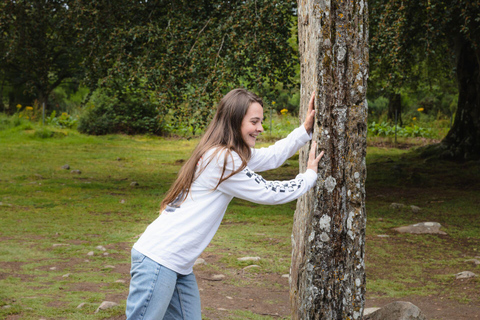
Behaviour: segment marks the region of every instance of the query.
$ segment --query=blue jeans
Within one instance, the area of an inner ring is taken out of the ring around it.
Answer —
[[[179,319],[186,320],[201,320],[201,309],[199,292],[196,280],[194,274],[182,275],[175,272],[152,260],[134,249],[132,249],[131,258],[131,279],[129,293],[127,300],[126,313],[128,320],[175,320]]]

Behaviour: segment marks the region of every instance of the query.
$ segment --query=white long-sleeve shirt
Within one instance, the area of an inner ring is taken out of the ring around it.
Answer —
[[[277,168],[309,141],[311,137],[302,125],[291,133],[284,139],[267,148],[253,149],[251,158],[246,168],[225,180],[215,189],[223,171],[225,151],[220,151],[211,158],[215,150],[210,150],[205,153],[196,170],[204,168],[195,180],[185,201],[178,205],[169,205],[156,220],[149,225],[144,233],[134,245],[135,249],[151,259],[176,272],[185,275],[191,273],[194,262],[208,245],[215,234],[222,220],[227,207],[233,197],[242,199],[261,204],[282,204],[296,199],[308,191],[316,183],[317,173],[309,168],[305,173],[297,175],[295,179],[284,181],[267,181],[253,171],[262,171]],[[227,159],[224,175],[226,177],[241,166],[241,160],[238,154],[234,152]]]

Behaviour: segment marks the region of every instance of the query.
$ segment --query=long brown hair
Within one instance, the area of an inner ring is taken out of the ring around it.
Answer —
[[[210,159],[203,159],[209,161],[220,151],[225,150],[223,170],[216,187],[231,176],[243,170],[251,156],[251,149],[242,138],[241,131],[242,122],[247,112],[249,106],[253,103],[259,103],[263,108],[263,102],[257,95],[242,88],[238,88],[231,91],[222,98],[218,105],[216,113],[199,143],[194,150],[190,158],[179,171],[177,178],[167,193],[161,204],[161,210],[165,209],[167,205],[173,203],[178,204],[183,202],[187,197],[195,177],[201,172],[196,172],[197,164],[202,156],[210,149],[215,148],[216,150]],[[231,155],[231,151],[235,152],[240,156],[242,163],[238,169],[224,178],[225,169],[228,159]]]

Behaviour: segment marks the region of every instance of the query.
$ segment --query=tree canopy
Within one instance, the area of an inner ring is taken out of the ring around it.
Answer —
[[[176,118],[180,120],[194,117],[199,124],[204,124],[212,113],[214,103],[223,92],[234,86],[262,87],[267,84],[272,86],[279,82],[291,86],[295,62],[294,51],[288,42],[291,35],[292,17],[296,3],[292,1],[275,1],[253,0],[239,2],[198,0],[190,1],[126,1],[83,1],[79,0],[33,1],[4,1],[0,8],[0,47],[1,57],[0,66],[4,79],[13,86],[24,85],[39,99],[46,99],[53,88],[67,78],[74,78],[86,84],[92,89],[105,85],[115,89],[120,93],[131,88],[141,90],[150,98],[154,92],[160,114],[173,110]]]
[[[447,75],[451,69],[455,72],[459,90],[459,100],[454,125],[447,136],[439,147],[442,156],[452,158],[475,158],[480,157],[480,7],[479,1],[459,0],[448,1],[440,0],[414,1],[388,0],[371,0],[370,4],[371,12],[371,61],[373,69],[381,70],[377,74],[386,86],[399,86],[410,80],[415,85],[415,79],[408,79],[413,75],[418,75],[420,71],[413,68],[420,62],[424,62],[423,66],[437,75]]]
[[[87,79],[92,88],[100,78],[102,83],[111,83],[119,78],[129,81],[126,85],[136,85],[155,92],[163,110],[174,110],[176,118],[187,119],[194,117],[200,123],[205,123],[213,111],[212,105],[224,91],[241,84],[251,87],[278,83],[289,84],[294,73],[294,52],[287,42],[290,37],[291,17],[295,3],[290,1],[244,1],[240,2],[222,1],[137,1],[133,6],[130,1],[120,0],[115,2],[95,1],[73,1],[69,14],[78,21],[77,30],[80,35],[77,40],[78,47],[83,49],[83,65],[87,73]]]
[[[51,91],[66,79],[71,78],[81,78],[82,70],[79,64],[81,59],[76,44],[76,32],[73,21],[69,18],[67,1],[43,1],[35,0],[29,1],[19,0],[17,1],[3,1],[0,5],[0,75],[6,83],[14,89],[20,87],[24,88],[26,92],[35,97],[41,102],[46,101]]]

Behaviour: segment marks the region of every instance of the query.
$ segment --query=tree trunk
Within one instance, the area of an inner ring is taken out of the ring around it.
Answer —
[[[445,158],[466,159],[464,160],[480,158],[480,48],[474,50],[470,41],[465,41],[461,35],[457,39],[455,44],[457,61],[456,60],[457,70],[456,70],[459,89],[458,105],[453,125],[449,132],[441,144],[442,150],[441,156]]]
[[[304,118],[311,92],[316,91],[316,117],[313,139],[317,141],[319,150],[325,150],[325,154],[320,163],[318,185],[306,195],[298,200],[295,214],[292,238],[292,263],[290,273],[290,299],[293,319],[357,320],[362,318],[365,301],[365,278],[364,249],[366,220],[365,201],[367,112],[366,89],[368,74],[368,35],[367,2],[360,0],[347,1],[304,0],[298,2],[299,45],[301,66],[301,97],[300,118]],[[305,170],[308,156],[308,145],[300,151],[301,171]]]
[[[397,124],[400,126],[404,125],[403,124],[401,116],[401,94],[400,94],[393,93],[389,95],[389,99],[388,110],[387,116],[389,120],[395,121],[395,118],[397,118]]]

